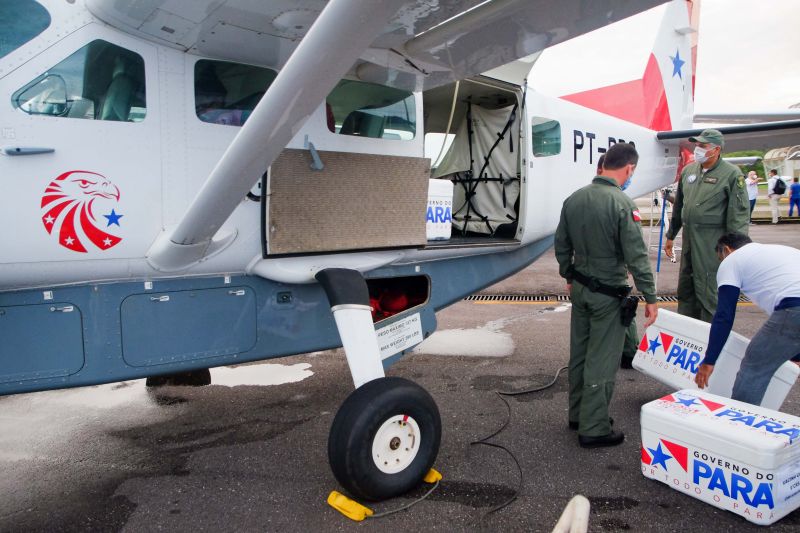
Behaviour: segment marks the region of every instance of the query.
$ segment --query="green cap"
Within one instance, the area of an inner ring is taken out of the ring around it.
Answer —
[[[693,142],[704,143],[710,143],[724,148],[724,139],[722,134],[719,130],[713,129],[707,129],[702,131],[700,135],[695,137],[690,137],[689,141]]]

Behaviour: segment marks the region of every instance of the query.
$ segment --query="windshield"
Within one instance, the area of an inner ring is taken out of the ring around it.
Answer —
[[[6,56],[44,31],[50,24],[50,15],[44,7],[32,0],[0,0],[0,57]]]

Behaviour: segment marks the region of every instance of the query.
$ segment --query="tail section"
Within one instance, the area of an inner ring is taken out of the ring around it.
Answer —
[[[698,25],[699,21],[699,0],[673,0],[670,4],[653,9],[661,13],[660,24],[657,32],[649,36],[651,46],[644,67],[641,77],[567,95],[561,98],[598,111],[657,131],[688,128],[692,126]],[[630,49],[621,54],[618,49],[613,55],[618,63],[628,61],[642,43],[630,43]],[[651,23],[656,12],[642,18],[643,23]],[[586,39],[592,39],[593,35],[587,35]]]

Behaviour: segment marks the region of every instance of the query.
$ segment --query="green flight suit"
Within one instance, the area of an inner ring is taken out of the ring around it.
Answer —
[[[656,303],[655,285],[640,227],[638,210],[632,200],[622,192],[613,179],[596,175],[591,184],[577,191],[565,200],[555,238],[554,248],[561,276],[571,282],[570,267],[606,285],[615,287],[626,286],[628,270],[632,273],[636,287],[643,293],[648,303]],[[626,329],[621,322],[621,299],[590,290],[576,280],[572,285],[572,297],[569,376],[569,421],[578,422],[580,436],[601,436],[611,433],[608,409],[621,356]]]
[[[674,240],[678,232],[683,229],[680,271],[677,291],[678,303],[678,313],[708,322],[712,320],[717,304],[717,290],[716,275],[720,263],[715,250],[718,239],[725,234],[733,232],[748,233],[749,217],[749,203],[743,175],[738,167],[721,159],[711,169],[703,170],[699,163],[688,164],[682,172],[675,201],[667,239]]]

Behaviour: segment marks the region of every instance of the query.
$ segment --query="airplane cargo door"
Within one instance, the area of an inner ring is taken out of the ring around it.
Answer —
[[[345,79],[339,82],[300,132],[272,165],[267,186],[264,235],[267,255],[318,253],[409,247],[424,247],[426,243],[426,215],[430,173],[430,159],[423,157],[423,136],[417,129],[423,123],[421,94],[365,82]]]
[[[320,151],[319,156],[325,167],[315,171],[309,164],[311,157],[307,150],[286,149],[279,157],[270,170],[266,236],[268,253],[272,255],[370,249],[394,247],[424,246],[426,239],[425,215],[429,173],[429,160],[422,158],[357,153]]]
[[[0,198],[0,242],[3,263],[135,258],[143,256],[161,229],[161,161],[157,54],[154,46],[97,24],[89,24],[48,47],[32,41],[30,55],[44,48],[43,52],[11,69],[2,68],[9,56],[0,59],[0,95],[0,122],[2,132],[0,166],[5,191]]]

